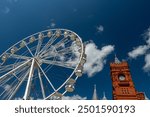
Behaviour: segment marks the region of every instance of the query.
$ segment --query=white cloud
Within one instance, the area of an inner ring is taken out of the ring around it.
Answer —
[[[140,56],[145,55],[147,54],[150,48],[150,28],[148,28],[148,30],[144,33],[144,37],[146,42],[145,45],[140,45],[137,47],[135,48],[134,46],[133,50],[128,53],[128,55],[131,59],[135,59]]]
[[[14,100],[23,100],[23,98],[19,97],[15,97]],[[34,97],[30,97],[29,101],[30,100],[34,100]],[[40,100],[42,99],[38,99],[36,100]]]
[[[50,28],[54,28],[56,26],[55,22],[51,22],[50,26],[52,27]]]
[[[147,45],[141,45],[135,48],[130,52],[128,54],[129,57],[133,59],[136,59],[137,57],[145,54],[149,48]]]
[[[17,97],[13,100],[24,100],[20,97]]]
[[[12,5],[14,5],[19,1],[17,0],[6,0],[5,2],[6,6],[2,6],[2,9],[0,9],[0,12],[4,14],[6,14],[10,13],[11,9],[10,9]]]
[[[4,88],[6,91],[10,90],[11,86],[7,84],[4,86]]]
[[[150,46],[150,26],[147,31],[144,35],[146,39],[146,43]]]
[[[12,4],[18,2],[18,0],[7,0],[7,2]]]
[[[150,28],[147,28],[149,29],[145,32],[147,33],[144,33],[145,43],[146,41],[145,45],[139,45],[138,47],[134,48],[133,49],[133,50],[128,53],[129,58],[134,59],[135,59],[140,56],[145,56],[145,64],[143,68],[144,71],[146,72],[150,72],[150,51],[149,53],[150,49]]]
[[[113,45],[109,45],[105,46],[100,49],[98,49],[96,45],[94,44],[96,43],[91,42],[87,42],[86,45],[85,49],[85,53],[87,56],[87,60],[85,64],[84,65],[84,73],[88,75],[88,77],[92,77],[95,74],[99,72],[103,69],[105,62],[106,64],[106,59],[109,54],[111,54],[112,51],[114,51],[114,47]],[[78,51],[79,47],[75,44],[77,43],[72,43],[71,49],[73,54],[71,57],[65,60],[65,56],[59,57],[60,62],[61,61],[65,61],[69,66],[75,67],[77,64],[79,60],[79,57],[80,55]]]
[[[98,33],[100,33],[104,31],[104,27],[101,25],[100,25],[96,27]]]
[[[146,41],[149,46],[150,46],[150,38]]]
[[[82,97],[78,95],[75,95],[71,96],[63,96],[62,100],[86,100],[88,98],[86,97]]]
[[[77,12],[78,11],[75,7],[73,10],[73,12]]]
[[[47,28],[55,28],[56,24],[54,19],[51,19],[50,21],[50,25],[47,26]]]
[[[50,23],[50,27],[53,28],[56,26],[55,20],[53,19],[51,19]]]
[[[66,63],[73,67],[75,67],[79,61],[80,56],[79,58],[80,54],[78,51],[79,49],[79,45],[78,47],[74,41],[70,47],[72,48],[70,48],[72,52],[72,56],[66,61]]]
[[[147,54],[145,57],[145,64],[143,68],[145,70],[143,71],[150,72],[150,54]]]
[[[91,77],[96,73],[101,71],[103,69],[105,62],[106,64],[106,59],[109,54],[111,54],[112,51],[114,51],[114,47],[113,45],[109,45],[105,46],[100,49],[98,49],[96,45],[94,45],[96,44],[92,42],[90,43],[89,43],[86,45],[85,52],[87,56],[87,61],[84,66],[84,73],[87,73],[88,76]]]
[[[6,8],[5,6],[2,10],[1,9],[2,13],[7,14],[10,12],[10,8],[6,6]]]

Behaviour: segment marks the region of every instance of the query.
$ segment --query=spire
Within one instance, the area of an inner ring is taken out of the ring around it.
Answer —
[[[94,85],[94,91],[93,95],[92,100],[98,100],[97,92],[96,87],[96,85]]]
[[[107,100],[105,93],[106,92],[103,92],[103,96],[102,100]]]
[[[149,99],[146,95],[144,91],[145,100],[149,100]]]
[[[117,57],[115,53],[115,63],[117,64],[121,63],[119,59]]]

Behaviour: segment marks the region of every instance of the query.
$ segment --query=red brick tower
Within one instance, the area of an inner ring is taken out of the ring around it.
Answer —
[[[132,79],[129,68],[128,63],[124,61],[125,62],[120,62],[116,56],[115,58],[115,62],[111,63],[110,64],[111,75],[113,90],[113,99],[116,100],[143,100],[145,99],[144,94],[145,93],[137,92],[136,90],[133,82]]]

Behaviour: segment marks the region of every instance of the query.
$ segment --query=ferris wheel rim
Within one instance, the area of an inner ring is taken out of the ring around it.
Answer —
[[[30,38],[31,37],[36,35],[36,36],[40,33],[44,33],[50,31],[48,30],[54,31],[59,30],[63,31],[67,31],[76,35],[78,38],[81,44],[81,51],[80,55],[79,60],[76,66],[70,75],[65,81],[65,82],[61,84],[63,85],[61,85],[56,89],[58,90],[54,90],[56,91],[52,93],[45,98],[43,99],[49,99],[52,95],[60,90],[68,81],[68,80],[72,78],[72,77],[75,73],[75,72],[79,66],[83,57],[84,51],[84,47],[81,37],[76,33],[70,30],[66,29],[57,28],[55,29],[49,29],[39,32],[33,34],[19,41],[13,45],[1,54],[0,57],[1,57],[5,54],[12,48],[21,43],[21,42],[26,40]],[[79,79],[78,78],[78,76],[76,76],[75,80]],[[67,91],[64,92],[64,93],[65,94]],[[31,59],[30,60],[31,62]]]

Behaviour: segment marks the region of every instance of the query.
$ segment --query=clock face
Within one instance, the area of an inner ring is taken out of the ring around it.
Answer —
[[[120,81],[124,81],[125,80],[125,76],[123,75],[119,75],[119,79]]]

